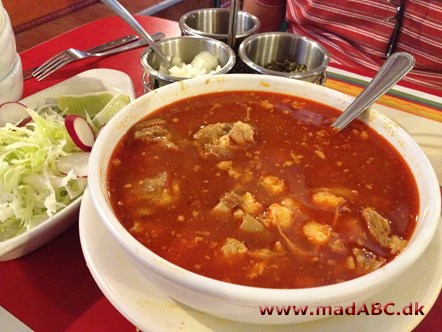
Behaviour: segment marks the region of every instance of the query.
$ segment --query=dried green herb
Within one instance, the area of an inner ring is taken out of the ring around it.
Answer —
[[[264,66],[267,69],[281,72],[292,73],[297,73],[307,71],[307,68],[305,64],[299,64],[293,61],[286,60],[282,61],[281,61],[274,60]]]

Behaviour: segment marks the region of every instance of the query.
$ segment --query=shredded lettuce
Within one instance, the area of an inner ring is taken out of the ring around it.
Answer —
[[[56,161],[60,158],[78,150],[72,142],[65,128],[63,117],[55,111],[48,110],[40,114],[31,109],[26,109],[33,120],[21,128],[10,124],[0,128],[0,242],[24,232],[34,227],[64,208],[83,193],[87,183],[86,178],[79,178],[72,172],[63,174],[57,170]]]

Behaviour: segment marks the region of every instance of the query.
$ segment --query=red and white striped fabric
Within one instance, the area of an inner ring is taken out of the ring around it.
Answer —
[[[327,48],[331,55],[333,63],[354,68],[377,70],[384,61],[382,57],[386,49],[395,24],[396,6],[386,0],[287,0],[286,11],[286,19],[288,26],[288,31],[308,37],[318,41]],[[395,0],[406,1],[404,15],[396,50],[409,52],[415,56],[417,63],[412,72],[407,75],[406,80],[415,83],[434,89],[442,90],[442,0]],[[252,0],[258,3],[270,6],[283,5],[286,0]]]

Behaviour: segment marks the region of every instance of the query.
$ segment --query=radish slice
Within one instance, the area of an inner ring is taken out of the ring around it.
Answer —
[[[57,160],[56,165],[58,170],[63,174],[68,174],[72,170],[77,177],[87,177],[88,165],[89,157],[91,152],[74,152],[69,155],[61,157]]]
[[[30,117],[28,112],[26,111],[27,107],[23,104],[19,102],[7,102],[0,105],[0,127],[4,126],[8,123],[12,123],[12,124],[21,126],[25,124],[30,121]],[[23,122],[27,119],[28,119],[24,124]]]
[[[67,115],[65,118],[65,123],[66,129],[68,133],[73,141],[81,150],[88,152],[92,150],[92,147],[95,141],[95,135],[93,129],[85,119],[79,116],[75,115]]]
[[[18,127],[22,127],[27,126],[25,125],[33,121],[32,117],[29,116],[19,121],[16,125]]]

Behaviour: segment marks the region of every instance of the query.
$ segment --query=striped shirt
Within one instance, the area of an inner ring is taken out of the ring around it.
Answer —
[[[286,18],[288,31],[306,36],[319,42],[330,52],[331,62],[345,67],[375,70],[385,61],[383,57],[394,28],[397,6],[386,0],[287,0],[286,9]],[[403,19],[396,50],[410,52],[416,59],[416,65],[404,80],[434,89],[442,90],[442,0],[395,0],[406,1]],[[286,0],[253,0],[259,3],[271,6],[282,6]]]

